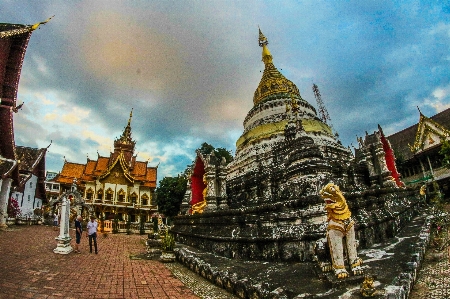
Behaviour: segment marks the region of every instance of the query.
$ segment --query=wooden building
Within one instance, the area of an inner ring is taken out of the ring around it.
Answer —
[[[114,151],[108,157],[98,155],[96,161],[88,158],[85,164],[69,162],[65,161],[61,172],[52,181],[60,184],[60,193],[70,190],[75,180],[78,190],[82,192],[86,203],[93,205],[97,217],[106,220],[118,219],[120,221],[139,222],[142,216],[144,222],[149,222],[153,214],[158,211],[154,197],[157,177],[157,167],[148,167],[148,161],[137,161],[134,151],[136,142],[131,138],[131,127],[132,111],[128,123],[121,136],[114,141]]]
[[[414,125],[387,137],[394,151],[397,162],[397,167],[402,176],[403,182],[407,185],[421,185],[426,184],[430,185],[435,180],[438,184],[441,192],[443,192],[445,198],[450,198],[450,169],[443,165],[443,156],[439,154],[442,145],[441,140],[450,140],[450,109],[447,109],[431,117],[427,117],[419,111],[419,122]]]
[[[19,169],[19,183],[11,193],[11,197],[15,198],[19,204],[22,217],[27,218],[34,218],[34,210],[37,208],[41,208],[46,201],[45,180],[45,156],[48,148],[42,148],[40,149],[20,146],[16,146],[16,152]]]

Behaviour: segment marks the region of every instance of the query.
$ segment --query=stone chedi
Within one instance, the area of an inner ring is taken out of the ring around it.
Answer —
[[[312,261],[332,258],[316,245],[322,243],[327,231],[327,214],[319,191],[331,181],[340,187],[355,221],[354,228],[355,238],[359,240],[361,246],[368,246],[395,235],[398,230],[412,215],[417,193],[410,189],[400,188],[392,178],[393,168],[388,167],[387,159],[395,159],[388,143],[384,144],[380,131],[374,139],[361,140],[355,157],[350,149],[343,147],[333,134],[331,129],[318,117],[315,108],[302,98],[295,84],[283,76],[274,66],[266,38],[260,30],[259,38],[265,70],[253,98],[254,105],[244,120],[244,131],[237,142],[234,160],[226,166],[210,155],[197,155],[191,174],[187,192],[182,205],[183,214],[187,213],[193,205],[202,201],[203,213],[179,216],[174,219],[173,232],[178,242],[230,258],[253,260],[296,261]],[[355,259],[349,262],[351,269],[358,266]]]
[[[260,82],[254,94],[253,100],[254,106],[248,113],[244,121],[244,132],[236,143],[236,151],[235,158],[229,166],[227,177],[227,185],[228,193],[232,206],[249,206],[267,202],[291,199],[300,195],[316,194],[323,183],[332,180],[341,184],[346,184],[345,178],[348,172],[351,151],[343,146],[335,138],[330,127],[318,118],[315,108],[302,98],[296,85],[281,74],[273,64],[266,37],[259,30],[259,44],[262,48],[262,60],[266,66]]]

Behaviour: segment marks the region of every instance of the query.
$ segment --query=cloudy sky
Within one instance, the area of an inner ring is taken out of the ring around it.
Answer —
[[[16,1],[2,0],[0,4],[1,23],[32,24],[56,15],[51,21],[33,33],[25,56],[19,88],[18,102],[25,102],[24,108],[15,116],[15,138],[18,145],[34,147],[46,147],[52,142],[47,155],[47,170],[60,171],[65,157],[69,162],[86,163],[86,157],[108,156],[113,147],[114,138],[120,137],[133,107],[132,131],[139,159],[159,168],[158,180],[181,173],[193,160],[195,149],[205,142],[234,151],[236,142],[243,130],[242,122],[252,106],[253,94],[260,80],[264,66],[258,41],[258,25],[268,39],[275,66],[289,79],[297,85],[303,98],[317,107],[311,87],[313,83],[318,85],[333,125],[344,145],[356,144],[356,137],[375,130],[380,123],[387,135],[417,123],[419,117],[417,106],[428,117],[450,107],[450,1],[323,1],[317,0],[293,1],[233,1],[229,0],[193,1]]]

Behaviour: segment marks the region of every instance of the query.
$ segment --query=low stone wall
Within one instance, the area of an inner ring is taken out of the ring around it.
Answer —
[[[360,283],[343,283],[341,287],[334,289],[330,289],[323,281],[323,286],[316,289],[316,293],[306,293],[306,284],[300,284],[296,291],[290,290],[291,286],[287,283],[284,285],[273,285],[273,281],[259,281],[249,273],[253,269],[243,272],[236,269],[235,264],[228,264],[222,260],[215,260],[213,262],[200,252],[183,247],[175,250],[177,260],[189,269],[240,298],[271,299],[288,298],[336,298],[344,292],[346,293],[345,298],[355,299],[362,298],[359,292]],[[405,259],[397,265],[389,266],[379,270],[392,273],[393,280],[376,288],[381,292],[375,298],[398,299],[406,299],[408,298],[416,280],[418,272],[424,259],[426,249],[430,240],[430,234],[431,218],[427,217],[420,229],[420,233],[417,235],[418,229],[413,236],[418,236],[410,245],[406,251],[401,248],[396,249],[400,255],[407,255]],[[270,266],[266,267],[271,271],[280,272],[280,277],[286,274],[286,271],[281,271],[275,267]],[[289,267],[292,273],[299,270],[292,267],[297,263],[285,263],[285,267]],[[308,273],[304,275],[311,276],[311,284],[317,281],[315,272]],[[284,277],[283,283],[288,281],[289,277]],[[258,267],[257,263],[253,262],[253,267]],[[351,286],[347,288],[344,285]]]
[[[393,281],[391,285],[387,286],[385,289],[385,294],[384,298],[389,299],[408,299],[411,292],[416,281],[418,272],[424,259],[425,253],[430,241],[430,234],[431,222],[432,218],[429,216],[422,227],[419,237],[420,241],[413,245],[413,253],[410,257],[410,262],[407,263],[404,271],[399,274]]]
[[[187,216],[179,216],[174,219],[174,225],[171,231],[175,236],[177,242],[191,246],[226,257],[249,260],[288,261],[312,261],[315,242],[319,239],[325,237],[326,225],[326,214],[323,208],[322,199],[318,196],[309,196],[293,200],[246,208],[225,210]],[[415,190],[407,189],[384,188],[375,190],[345,194],[354,219],[356,220],[357,237],[360,241],[360,247],[364,248],[393,236],[411,219],[419,200]]]

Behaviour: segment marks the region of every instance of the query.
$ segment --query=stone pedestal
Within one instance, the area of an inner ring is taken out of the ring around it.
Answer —
[[[70,202],[66,196],[62,199],[61,212],[60,235],[54,239],[58,240],[57,247],[52,251],[59,254],[68,254],[73,251],[73,249],[70,244],[71,238],[69,234],[69,224]]]
[[[55,252],[53,253],[64,254],[68,254],[72,252],[73,250],[72,246],[70,245],[71,237],[64,238],[60,238],[59,236],[56,238],[54,238],[58,241],[57,246],[53,251]]]

